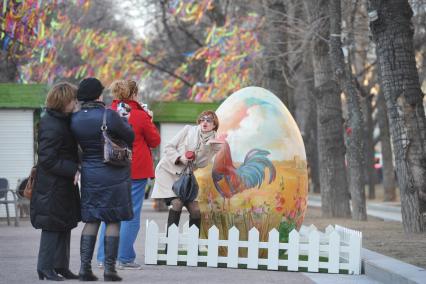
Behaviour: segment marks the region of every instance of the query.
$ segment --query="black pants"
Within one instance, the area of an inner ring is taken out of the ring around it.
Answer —
[[[39,270],[46,270],[58,268],[69,268],[70,252],[70,241],[71,231],[65,231],[61,232],[51,231],[42,230],[40,242],[40,246],[39,250],[37,268]]]

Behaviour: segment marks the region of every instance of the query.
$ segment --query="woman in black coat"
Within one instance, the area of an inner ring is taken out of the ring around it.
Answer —
[[[60,281],[64,279],[58,273],[68,279],[75,279],[79,277],[69,271],[70,243],[71,229],[75,228],[80,220],[80,201],[77,182],[79,177],[78,164],[78,151],[77,144],[70,130],[70,116],[76,105],[76,87],[67,83],[61,83],[54,86],[47,96],[46,101],[46,114],[41,118],[38,135],[38,162],[34,188],[30,205],[31,224],[37,229],[42,229],[38,259],[37,270],[40,280],[44,279]]]
[[[109,135],[119,139],[131,146],[134,139],[134,134],[130,125],[114,111],[106,109],[101,96],[103,89],[101,82],[94,78],[86,78],[79,85],[77,96],[78,100],[82,101],[81,110],[72,116],[71,128],[82,150],[81,195],[81,205],[82,221],[86,223],[82,232],[81,241],[81,266],[79,277],[80,281],[89,281],[98,280],[91,270],[91,263],[97,234],[101,221],[106,223],[106,231],[104,240],[105,252],[105,258],[104,281],[119,281],[122,279],[116,274],[115,266],[118,250],[120,221],[129,220],[133,217],[131,194],[130,164],[124,167],[118,167],[103,163],[103,138],[101,129],[104,113],[106,113],[106,124]]]

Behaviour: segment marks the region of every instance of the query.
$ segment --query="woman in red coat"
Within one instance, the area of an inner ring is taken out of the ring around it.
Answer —
[[[135,81],[119,81],[126,82],[127,86],[120,84],[113,85],[111,90],[114,97],[111,107],[113,110],[117,110],[119,103],[123,102],[130,106],[130,109],[128,121],[134,130],[135,138],[133,146],[131,172],[132,184],[132,198],[134,217],[129,221],[121,221],[118,257],[118,269],[139,269],[142,267],[135,262],[136,254],[133,246],[140,228],[140,215],[144,197],[147,180],[154,177],[153,158],[152,160],[151,148],[157,147],[160,143],[160,135],[156,127],[152,121],[152,112],[144,109],[138,102],[138,88]],[[101,241],[98,248],[97,259],[101,266],[104,261],[104,251],[103,244]],[[101,228],[101,240],[104,233],[104,227]]]

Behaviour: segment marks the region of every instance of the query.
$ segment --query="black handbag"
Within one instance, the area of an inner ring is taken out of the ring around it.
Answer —
[[[190,202],[195,200],[198,194],[199,187],[196,179],[193,173],[193,162],[188,160],[188,163],[180,175],[179,179],[173,184],[172,189],[176,196],[180,198],[182,202]]]
[[[107,134],[106,115],[106,108],[103,115],[103,122],[101,128],[103,136],[103,143],[104,153],[103,162],[106,164],[121,167],[129,166],[131,162],[132,158],[132,150],[128,147],[126,143],[118,139],[113,138]]]

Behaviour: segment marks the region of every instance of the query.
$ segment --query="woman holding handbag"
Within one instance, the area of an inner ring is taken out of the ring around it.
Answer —
[[[114,99],[111,106],[111,109],[120,111],[120,105],[124,103],[130,108],[129,113],[130,117],[128,121],[135,133],[135,139],[133,143],[132,163],[131,168],[132,188],[131,190],[134,216],[131,220],[121,222],[120,231],[120,238],[118,254],[118,262],[117,269],[141,269],[141,265],[135,262],[136,256],[136,252],[134,246],[140,227],[141,212],[145,193],[145,189],[148,179],[154,177],[153,158],[152,160],[151,148],[157,147],[160,143],[160,135],[155,125],[152,121],[152,112],[142,106],[138,101],[138,89],[136,81],[117,81],[111,87],[111,93]],[[97,254],[98,263],[102,268],[105,259],[103,242],[99,242]],[[102,223],[100,237],[101,240],[105,233],[105,227]],[[127,84],[129,91],[128,93],[125,87],[120,85]]]
[[[190,215],[189,226],[196,225],[199,229],[201,220],[200,210],[197,200],[189,201],[185,201],[178,197],[172,189],[173,185],[179,179],[180,175],[186,168],[189,162],[193,170],[200,168],[206,167],[208,163],[219,150],[222,142],[216,139],[216,131],[219,126],[218,118],[214,111],[204,111],[199,115],[196,126],[187,125],[175,136],[171,140],[165,147],[164,154],[157,166],[155,172],[156,177],[151,198],[162,198],[166,200],[166,204],[172,206],[169,212],[167,226],[174,224],[178,226],[182,209],[184,205],[188,210]]]
[[[33,191],[31,196],[30,211],[31,222],[34,228],[42,230],[38,257],[37,270],[40,281],[44,279],[58,281],[66,279],[75,279],[79,277],[69,270],[71,229],[75,228],[80,220],[80,201],[77,182],[79,177],[77,144],[70,130],[70,116],[76,106],[76,96],[77,88],[73,85],[66,83],[59,83],[50,90],[46,99],[46,113],[41,119],[38,134],[38,162]]]
[[[78,100],[82,102],[81,110],[72,116],[71,128],[82,150],[81,187],[81,210],[82,220],[85,224],[82,232],[80,248],[81,264],[79,275],[80,281],[94,281],[98,279],[91,270],[91,263],[99,227],[101,222],[106,222],[106,231],[104,239],[105,253],[105,260],[104,281],[122,281],[115,269],[119,241],[120,221],[129,220],[133,217],[132,204],[130,192],[131,185],[130,172],[130,163],[119,166],[107,162],[105,149],[107,140],[114,138],[123,142],[131,148],[134,138],[133,130],[125,118],[120,117],[115,111],[107,109],[102,101],[102,92],[104,88],[99,80],[95,78],[86,78],[80,82],[77,93]]]

